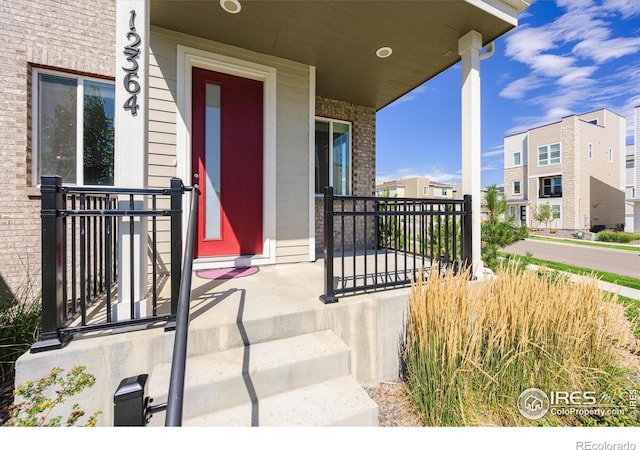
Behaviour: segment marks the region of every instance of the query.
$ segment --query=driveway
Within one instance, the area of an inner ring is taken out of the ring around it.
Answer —
[[[529,250],[535,258],[558,262],[567,264],[631,277],[640,278],[640,247],[637,252],[568,244],[533,240],[523,240],[503,249],[502,251],[523,255]]]

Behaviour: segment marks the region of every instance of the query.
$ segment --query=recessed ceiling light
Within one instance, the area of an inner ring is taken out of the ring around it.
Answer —
[[[223,10],[227,12],[232,14],[236,14],[240,12],[241,10],[241,5],[239,1],[240,0],[220,0],[220,5]]]
[[[381,58],[385,58],[389,57],[392,53],[393,52],[392,48],[388,47],[380,47],[376,52],[377,57]]]

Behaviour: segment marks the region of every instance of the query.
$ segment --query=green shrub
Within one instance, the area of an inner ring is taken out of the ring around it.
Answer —
[[[85,413],[76,402],[73,406],[65,422],[60,414],[49,418],[55,407],[62,404],[69,398],[95,384],[95,376],[85,372],[85,366],[75,366],[66,375],[62,377],[63,369],[54,367],[47,376],[36,381],[26,381],[14,391],[15,396],[20,400],[9,408],[9,414],[10,418],[4,426],[74,426]],[[97,411],[90,416],[85,426],[92,427],[96,425],[97,417],[101,412]],[[49,396],[52,392],[55,395]]]
[[[623,243],[627,243],[631,242],[635,240],[640,240],[640,233],[621,232],[615,231],[605,230],[597,233],[596,238],[598,241],[607,242]]]
[[[41,321],[41,299],[37,297],[29,300],[25,299],[20,301],[5,302],[0,305],[0,386],[13,383],[15,361],[21,355],[28,350],[33,343],[37,342],[39,337]]]

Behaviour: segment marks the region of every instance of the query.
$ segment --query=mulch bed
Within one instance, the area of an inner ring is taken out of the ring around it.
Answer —
[[[9,418],[8,413],[8,407],[12,404],[14,399],[13,394],[13,387],[10,383],[9,385],[0,386],[0,426],[6,422]]]
[[[370,397],[375,401],[378,406],[379,427],[423,427],[424,423],[405,391],[403,383],[389,382],[383,382],[374,387],[365,388]]]

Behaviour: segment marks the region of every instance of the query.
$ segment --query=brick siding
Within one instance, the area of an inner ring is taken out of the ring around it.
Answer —
[[[2,112],[0,116],[0,186],[2,193],[0,204],[0,299],[9,291],[16,292],[24,285],[27,275],[39,283],[40,259],[40,206],[39,191],[32,183],[31,150],[31,69],[34,65],[104,77],[112,77],[115,72],[115,0],[78,1],[74,0],[3,0],[0,4],[0,105]]]
[[[375,196],[375,134],[376,114],[375,109],[356,105],[345,102],[316,97],[316,115],[329,118],[352,122],[352,195],[367,196]],[[316,196],[315,205],[316,254],[321,255],[323,246],[324,211],[323,198]],[[357,221],[356,235],[364,237],[364,225],[363,221]],[[369,230],[368,243],[373,242],[374,227],[370,225]],[[344,246],[350,249],[353,247],[353,242],[348,238]],[[337,246],[340,231],[337,227],[334,234]],[[351,230],[351,224],[348,220],[344,227]],[[362,246],[364,240],[357,245]]]

